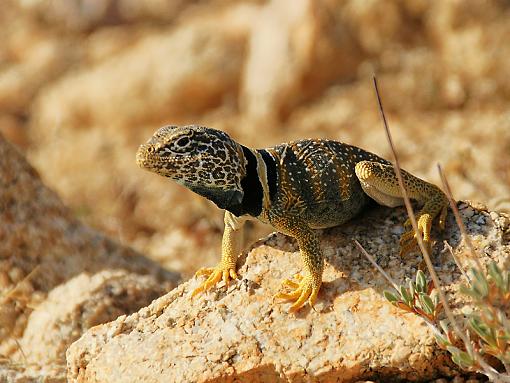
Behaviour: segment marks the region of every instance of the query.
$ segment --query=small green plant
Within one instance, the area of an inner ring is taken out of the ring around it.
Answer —
[[[477,335],[477,348],[481,355],[491,355],[500,360],[508,372],[510,367],[510,322],[508,316],[510,305],[510,272],[501,270],[494,261],[488,265],[487,274],[475,268],[470,270],[471,283],[462,287],[460,292],[471,297],[476,309],[469,316],[469,327],[473,333]]]
[[[472,347],[466,347],[448,327],[446,320],[437,320],[442,308],[437,294],[433,294],[434,288],[432,281],[427,282],[424,274],[421,270],[417,273],[415,281],[409,281],[409,287],[399,285],[395,293],[384,291],[384,295],[389,302],[403,310],[420,316],[428,322],[433,328],[438,345],[450,353],[453,361],[464,370],[473,371],[484,370],[478,361],[479,357],[492,356],[498,359],[508,371],[510,364],[510,321],[507,314],[510,308],[510,272],[501,270],[496,263],[491,262],[485,273],[473,267],[469,273],[470,281],[467,285],[463,285],[460,290],[462,294],[469,296],[473,300],[474,308],[467,316],[466,326],[468,330],[467,334]]]
[[[375,76],[373,80],[379,108],[387,139],[394,158],[394,166],[405,205],[420,249],[434,284],[439,300],[431,296],[434,289],[426,280],[424,274],[419,270],[415,282],[409,282],[409,288],[396,285],[387,274],[363,248],[357,241],[356,243],[362,252],[396,289],[397,294],[387,292],[383,293],[392,304],[406,311],[420,315],[433,330],[438,344],[450,353],[453,361],[463,369],[482,373],[494,382],[510,382],[510,323],[507,314],[510,314],[510,272],[502,270],[493,262],[484,269],[464,226],[447,180],[438,164],[438,168],[444,189],[462,236],[469,248],[472,261],[476,264],[466,277],[468,284],[461,287],[461,293],[471,297],[474,308],[467,316],[467,320],[462,322],[460,326],[455,319],[430,258],[430,247],[425,246],[404,184],[398,158],[384,112]],[[496,357],[504,366],[504,372],[498,371],[487,362],[487,356]],[[443,309],[447,319],[438,322],[438,315]]]
[[[433,294],[434,286],[432,281],[427,282],[424,272],[419,270],[414,281],[410,279],[408,287],[402,285],[398,286],[397,293],[395,294],[388,291],[384,291],[384,295],[387,300],[400,309],[417,314],[431,322],[435,322],[442,306],[440,302],[437,294]]]

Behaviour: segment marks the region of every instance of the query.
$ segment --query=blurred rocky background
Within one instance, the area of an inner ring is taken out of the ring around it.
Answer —
[[[218,258],[223,216],[215,206],[172,182],[138,169],[134,159],[136,150],[160,125],[197,123],[224,130],[246,145],[263,147],[298,138],[323,137],[355,144],[384,156],[389,156],[370,77],[377,74],[385,108],[404,167],[418,176],[439,184],[436,163],[441,163],[447,173],[456,198],[478,200],[496,210],[509,210],[510,182],[510,5],[509,1],[375,0],[281,0],[270,1],[100,0],[3,0],[0,13],[0,132],[26,154],[46,184],[55,190],[79,218],[124,244],[129,245],[168,268],[189,276],[200,266],[213,265]],[[247,240],[259,236],[267,229],[252,225]]]

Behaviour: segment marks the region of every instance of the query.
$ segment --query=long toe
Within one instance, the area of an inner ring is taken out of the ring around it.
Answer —
[[[412,238],[412,239],[404,243],[401,243],[400,248],[399,256],[401,257],[405,257],[408,254],[417,249],[418,245],[418,244],[415,238]]]
[[[287,279],[282,282],[282,286],[290,287],[293,291],[279,293],[274,296],[273,299],[281,299],[289,301],[294,301],[289,310],[289,312],[296,312],[308,302],[309,302],[312,307],[316,300],[321,284],[319,280],[314,283],[314,278],[310,276],[306,276],[296,275],[295,277],[299,282],[292,281]]]
[[[194,276],[197,277],[204,276],[204,275],[208,276],[214,272],[215,268],[209,267],[207,268],[202,268],[197,271]]]
[[[214,270],[210,274],[209,272],[209,277],[198,287],[193,291],[191,296],[192,298],[201,293],[206,291],[210,289],[222,279],[222,271],[216,269],[212,269]],[[204,275],[207,273],[203,273],[200,275]]]
[[[295,312],[299,310],[300,308],[304,306],[311,294],[311,288],[305,288],[301,293],[297,301],[290,307],[289,312]]]
[[[205,268],[201,269],[196,272],[195,276],[207,276],[207,279],[198,287],[192,292],[191,297],[193,297],[214,287],[218,282],[223,281],[227,288],[231,279],[236,279],[238,276],[234,268],[228,265],[220,264],[213,268]]]
[[[285,279],[281,284],[282,286],[286,286],[291,288],[293,289],[297,289],[299,287],[299,283],[293,281],[288,279]]]
[[[277,293],[274,297],[274,299],[293,300],[297,300],[300,297],[301,293],[302,292],[298,289],[295,290],[295,291],[288,293]]]

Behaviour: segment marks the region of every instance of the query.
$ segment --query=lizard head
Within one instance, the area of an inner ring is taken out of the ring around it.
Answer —
[[[226,133],[218,130],[199,126],[191,125],[182,127],[172,126],[166,126],[157,130],[147,143],[140,145],[136,155],[137,164],[142,168],[170,178],[196,192],[216,202],[218,206],[233,203],[240,203],[243,197],[243,190],[241,186],[241,180],[245,174],[245,164],[241,146]],[[223,201],[218,203],[218,197]]]

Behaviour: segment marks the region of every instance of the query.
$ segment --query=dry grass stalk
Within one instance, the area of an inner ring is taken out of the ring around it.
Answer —
[[[452,210],[458,226],[464,240],[468,246],[471,254],[471,259],[475,262],[476,266],[479,270],[484,270],[480,262],[473,244],[470,238],[467,234],[467,232],[463,223],[456,203],[454,199],[452,194],[451,189],[442,169],[439,163],[437,166],[441,178],[442,184],[449,201]]]
[[[40,270],[40,265],[38,265],[33,269],[20,281],[12,288],[5,292],[2,292],[0,296],[0,308],[2,305],[6,305],[9,300],[16,300],[19,302],[21,301],[15,297],[16,293],[21,286],[35,276]],[[19,351],[25,363],[27,366],[27,358],[25,353],[21,345],[17,339],[11,337]],[[5,323],[0,323],[1,327],[7,327]],[[26,302],[20,302],[27,306]],[[10,361],[9,357],[6,359]]]
[[[420,249],[423,255],[426,264],[435,286],[438,292],[440,301],[445,311],[445,313],[457,337],[461,339],[469,355],[473,356],[480,367],[482,372],[494,382],[510,382],[510,377],[501,375],[500,373],[488,364],[484,360],[477,351],[473,349],[470,339],[459,327],[447,302],[446,297],[432,263],[427,249],[419,232],[415,215],[407,192],[404,186],[401,172],[401,168],[385,115],[375,75],[373,81],[381,117],[385,130],[388,142],[393,155],[395,171],[403,197],[406,208]],[[456,205],[450,191],[448,187],[446,193],[455,213]],[[475,258],[477,253],[474,253]]]
[[[470,279],[468,275],[465,271],[460,261],[454,253],[453,249],[449,243],[446,240],[443,242],[445,247],[449,252],[454,260],[457,266],[463,275],[467,283],[471,282],[470,281]]]
[[[384,270],[383,268],[378,265],[373,256],[366,251],[360,243],[356,240],[354,240],[354,241],[358,248],[372,264],[386,279],[397,291],[399,290],[398,286]]]

